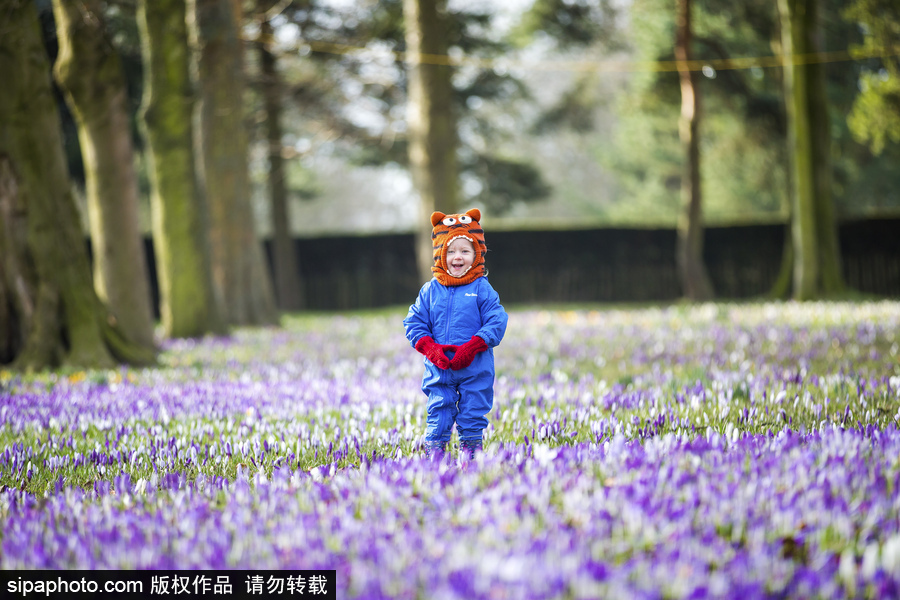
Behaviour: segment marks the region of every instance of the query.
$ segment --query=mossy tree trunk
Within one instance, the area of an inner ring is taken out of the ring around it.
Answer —
[[[107,368],[120,361],[138,364],[152,364],[156,353],[126,339],[114,318],[98,297],[92,286],[89,260],[64,156],[58,111],[51,86],[51,69],[41,38],[37,13],[31,0],[0,0],[0,12],[4,19],[4,32],[0,39],[0,78],[6,87],[0,97],[0,248],[3,257],[2,268],[0,337],[14,368],[32,371],[63,365],[81,368]]]
[[[453,107],[452,68],[447,59],[449,45],[446,12],[446,0],[403,0],[408,69],[408,125],[410,166],[415,186],[420,198],[420,226],[417,230],[417,264],[423,280],[431,279],[433,255],[429,217],[435,209],[447,213],[459,212],[456,115]]]
[[[154,347],[152,310],[147,263],[138,220],[139,202],[125,81],[119,58],[108,37],[99,0],[85,0],[77,3],[53,0],[59,47],[55,75],[76,120],[84,165],[91,240],[94,259],[94,286],[98,295],[115,315],[124,333],[135,342],[150,348]]]
[[[19,181],[9,154],[0,154],[0,364],[10,364],[22,350],[29,334],[34,315],[34,291],[36,287],[36,277],[27,253],[27,224],[24,200],[18,192]],[[0,115],[9,108],[0,99]],[[6,66],[0,62],[0,71]],[[0,144],[7,145],[1,138]]]
[[[260,5],[261,25],[257,46],[259,54],[262,91],[265,115],[269,165],[268,178],[271,213],[272,239],[272,253],[278,304],[281,309],[290,311],[303,309],[303,294],[298,261],[291,236],[285,166],[282,154],[282,138],[283,132],[281,124],[282,90],[276,56],[270,49],[273,32],[271,24],[264,10]],[[272,4],[267,1],[261,5]]]
[[[835,206],[832,194],[832,178],[831,155],[832,148],[831,127],[827,100],[825,64],[817,61],[807,66],[810,92],[808,98],[810,112],[814,174],[813,188],[814,192],[816,232],[818,243],[819,279],[820,293],[825,296],[835,296],[844,293],[847,289],[843,274]],[[810,48],[814,51],[824,51],[821,28],[817,24],[818,19],[817,0],[811,0],[813,8],[807,18],[806,32]]]
[[[176,338],[195,337],[210,333],[225,333],[221,299],[214,289],[209,246],[209,216],[195,161],[193,115],[195,100],[191,79],[185,0],[140,0],[138,7],[138,23],[141,35],[145,82],[142,110],[142,125],[148,145],[147,159],[151,186],[152,225],[160,294],[160,312],[165,335]]]
[[[788,222],[785,227],[783,248],[779,272],[774,283],[768,293],[768,295],[776,299],[786,299],[790,297],[792,288],[793,272],[793,254],[792,223]]]
[[[793,263],[792,289],[794,299],[806,300],[840,293],[844,288],[841,270],[836,226],[830,190],[831,183],[829,154],[831,146],[822,66],[810,64],[809,56],[817,50],[817,0],[779,0],[784,60],[784,85],[789,127],[788,138],[791,157],[792,193],[791,216],[791,232]]]
[[[702,257],[703,247],[702,199],[700,168],[700,125],[701,119],[699,90],[696,71],[691,68],[691,46],[692,39],[691,16],[691,0],[676,0],[676,35],[675,54],[678,64],[681,93],[681,112],[679,122],[679,132],[683,151],[684,163],[681,186],[681,208],[677,228],[677,261],[683,294],[688,300],[699,301],[710,300],[713,296],[713,289]]]
[[[188,11],[197,77],[199,109],[199,139],[200,159],[198,163],[210,212],[210,237],[213,280],[221,293],[227,323],[238,325],[272,324],[277,321],[272,284],[256,228],[251,204],[248,165],[248,139],[244,116],[244,71],[243,48],[239,34],[240,24],[240,3],[236,0],[188,0]]]

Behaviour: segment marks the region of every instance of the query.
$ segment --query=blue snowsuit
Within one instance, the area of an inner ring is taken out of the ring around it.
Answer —
[[[404,321],[406,336],[413,347],[423,336],[430,336],[437,344],[462,345],[476,335],[485,341],[489,349],[476,355],[471,365],[457,371],[439,368],[426,358],[422,390],[428,396],[426,442],[449,442],[453,424],[456,423],[460,442],[476,441],[480,444],[482,432],[488,425],[486,416],[493,404],[494,363],[493,348],[499,344],[506,330],[508,317],[499,300],[499,296],[483,276],[468,284],[459,286],[445,286],[433,279],[424,285]]]

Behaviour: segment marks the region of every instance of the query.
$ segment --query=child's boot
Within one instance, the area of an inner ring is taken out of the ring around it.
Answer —
[[[460,441],[460,452],[470,460],[474,460],[476,452],[481,452],[483,448],[483,441],[479,438],[474,439],[465,439]]]
[[[426,458],[435,461],[440,461],[444,456],[446,452],[446,442],[438,440],[426,440],[424,444],[424,450]]]

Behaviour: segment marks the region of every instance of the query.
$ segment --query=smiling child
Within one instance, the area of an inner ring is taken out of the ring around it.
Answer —
[[[432,214],[434,250],[433,278],[423,286],[404,320],[406,335],[412,346],[425,356],[425,373],[421,388],[428,398],[425,454],[439,458],[446,452],[454,423],[457,429],[461,451],[471,459],[483,446],[483,430],[489,425],[486,416],[493,406],[494,362],[493,351],[505,334],[508,318],[496,292],[487,281],[484,257],[487,252],[479,209],[472,209],[463,214],[446,215],[438,211]]]

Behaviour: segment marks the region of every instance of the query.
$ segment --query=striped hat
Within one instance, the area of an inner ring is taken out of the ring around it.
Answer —
[[[470,209],[466,213],[446,215],[441,212],[435,212],[431,215],[434,264],[431,269],[436,279],[445,286],[454,286],[465,285],[486,274],[485,263],[486,245],[484,239],[484,232],[479,222],[481,214],[479,209]],[[457,277],[450,275],[447,265],[447,248],[452,241],[459,237],[463,237],[469,240],[475,249],[475,259],[471,268],[464,275]]]

